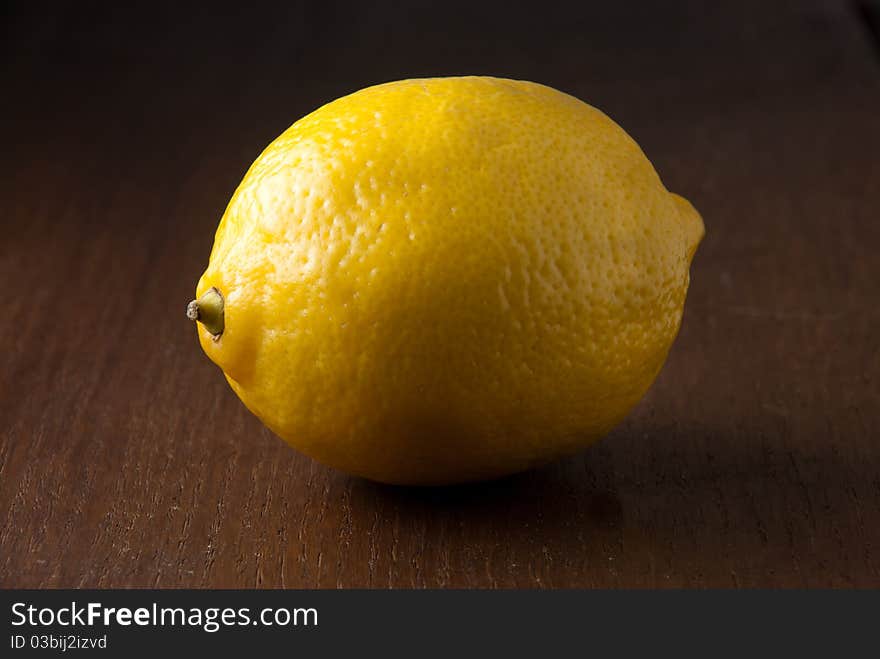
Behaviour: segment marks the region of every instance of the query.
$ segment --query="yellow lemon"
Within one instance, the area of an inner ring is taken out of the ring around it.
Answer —
[[[537,83],[484,77],[403,80],[368,88],[330,103],[301,119],[273,141],[252,165],[231,200],[220,223],[209,262],[187,314],[199,324],[200,343],[247,407],[286,442],[326,465],[375,480],[403,484],[442,484],[502,476],[578,450],[600,437],[622,419],[653,382],[678,331],[689,280],[689,263],[704,232],[701,217],[686,200],[668,192],[638,145],[606,115],[575,98]]]

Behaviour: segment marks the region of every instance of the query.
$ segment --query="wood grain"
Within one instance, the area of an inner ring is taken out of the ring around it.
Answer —
[[[878,307],[880,224],[880,59],[856,7],[843,2],[737,3],[643,3],[513,9],[480,3],[340,6],[318,3],[180,10],[177,6],[7,5],[4,27],[0,243],[0,587],[880,587],[880,314]],[[692,284],[681,334],[657,383],[635,411],[610,437],[576,458],[499,482],[448,489],[410,489],[379,486],[331,471],[290,450],[249,415],[199,348],[183,311],[209,253],[214,227],[237,181],[259,151],[294,119],[336,96],[376,82],[410,75],[486,73],[538,80],[570,92],[606,110],[639,141],[668,186],[690,197],[705,216],[708,233],[692,269]]]

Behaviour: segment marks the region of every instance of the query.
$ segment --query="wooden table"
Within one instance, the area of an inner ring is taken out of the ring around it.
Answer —
[[[541,2],[529,11],[450,3],[397,12],[381,7],[342,10],[324,2],[273,8],[87,7],[12,7],[4,21],[0,270],[0,587],[876,587],[880,585],[880,60],[863,15],[849,2],[753,3],[638,3],[566,9]],[[408,76],[481,72],[539,80],[575,94],[608,112],[640,142],[670,189],[682,192],[704,213],[708,233],[692,268],[692,284],[681,333],[651,393],[610,437],[577,457],[500,482],[447,489],[406,489],[376,485],[329,470],[287,448],[244,409],[200,349],[183,311],[209,255],[214,228],[236,184],[261,149],[291,122],[327,100],[372,83]]]

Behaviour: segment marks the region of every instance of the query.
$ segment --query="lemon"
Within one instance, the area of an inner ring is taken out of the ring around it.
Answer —
[[[219,225],[209,262],[187,314],[198,321],[200,343],[247,407],[291,446],[327,465],[374,480],[403,484],[443,484],[502,476],[574,452],[601,437],[624,417],[654,380],[679,329],[693,254],[704,232],[701,217],[686,200],[668,192],[638,145],[606,115],[576,98],[535,83],[485,77],[452,77],[398,81],[371,87],[329,103],[293,124],[263,151],[236,190]]]

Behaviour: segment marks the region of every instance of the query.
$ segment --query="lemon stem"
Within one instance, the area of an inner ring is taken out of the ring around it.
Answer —
[[[188,305],[186,311],[187,318],[193,321],[198,321],[214,336],[215,340],[219,338],[224,329],[224,298],[217,288],[212,287],[196,300],[191,301]]]

